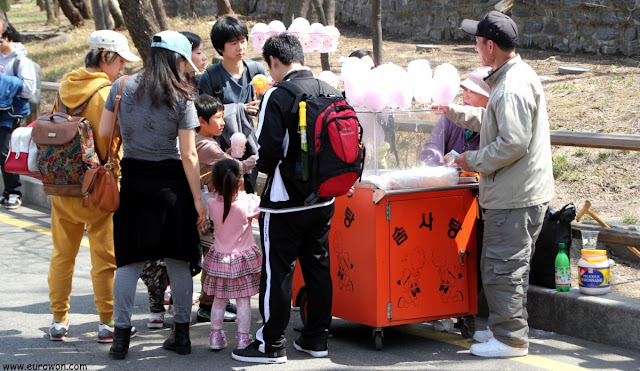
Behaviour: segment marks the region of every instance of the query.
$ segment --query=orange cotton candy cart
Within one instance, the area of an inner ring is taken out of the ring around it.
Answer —
[[[477,313],[477,224],[479,213],[477,198],[478,182],[447,187],[383,191],[370,184],[358,183],[353,194],[336,198],[330,236],[331,273],[333,285],[333,301],[332,314],[337,317],[372,327],[375,348],[382,350],[384,327],[458,317],[462,335],[470,338],[475,330],[474,317]],[[303,322],[306,322],[307,294],[301,272],[297,267],[294,276],[294,306],[299,307]]]

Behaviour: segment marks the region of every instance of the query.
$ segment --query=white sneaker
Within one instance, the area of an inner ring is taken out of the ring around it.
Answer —
[[[153,313],[150,313],[147,325],[147,328],[152,329],[160,329],[164,327],[164,312],[155,313],[151,312]]]
[[[224,314],[223,321],[226,322],[232,322],[236,321],[237,317],[237,315],[231,312],[225,311]]]
[[[470,347],[471,354],[482,357],[515,357],[524,356],[528,354],[528,348],[517,348],[509,346],[500,342],[494,338],[490,338],[486,343],[475,344]]]
[[[474,340],[481,343],[485,343],[494,337],[492,331],[489,329],[486,330],[476,331],[473,336],[473,340]]]

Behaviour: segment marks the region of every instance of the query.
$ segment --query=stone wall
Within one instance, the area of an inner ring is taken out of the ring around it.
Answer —
[[[382,16],[383,32],[387,34],[403,35],[416,42],[459,41],[473,41],[470,36],[458,29],[463,18],[479,19],[493,8],[510,8],[508,13],[518,25],[520,32],[520,46],[571,52],[582,51],[586,53],[640,55],[640,0],[440,0],[382,0],[383,8]],[[348,23],[369,28],[371,17],[371,0],[336,0],[336,23]],[[213,16],[218,12],[214,0],[164,0],[169,14],[185,16]],[[252,12],[277,16],[283,13],[285,0],[230,0],[235,11],[244,14]]]

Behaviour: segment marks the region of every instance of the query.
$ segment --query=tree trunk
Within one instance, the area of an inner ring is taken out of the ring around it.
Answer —
[[[37,0],[37,4],[39,7],[41,11],[45,11],[46,9],[45,4],[45,0]]]
[[[117,1],[118,0],[109,0],[109,8],[110,12],[115,24],[115,29],[119,30],[123,30],[126,28],[123,16],[119,5]]]
[[[71,0],[59,0],[60,6],[64,14],[69,20],[73,27],[78,27],[84,25],[84,19],[82,15],[74,5]]]
[[[145,63],[149,55],[152,35],[161,31],[152,6],[150,0],[119,0],[120,6],[125,23],[127,27],[140,56]]]
[[[110,16],[108,0],[91,0],[93,17],[94,17],[95,26],[95,30],[113,30],[113,23]]]
[[[217,8],[218,8],[218,12],[217,16],[220,17],[231,15],[235,14],[230,3],[230,0],[216,0]]]
[[[72,2],[76,8],[80,13],[83,17],[85,19],[91,19],[92,17],[91,11],[91,7],[88,5],[87,0],[72,0]]]
[[[169,28],[168,18],[167,18],[166,14],[162,0],[151,0],[151,4],[152,4],[156,19],[161,31],[164,30],[168,30]]]
[[[309,8],[309,0],[287,0],[285,6],[285,10],[282,21],[288,29],[291,24],[293,20],[298,17],[303,17],[307,15]]]
[[[44,1],[45,9],[47,16],[47,20],[46,24],[49,25],[55,25],[59,24],[59,14],[58,9],[59,11],[59,5],[58,0],[42,0]]]
[[[372,35],[373,51],[375,62],[379,65],[383,64],[382,37],[381,15],[382,9],[381,4],[381,0],[372,0],[372,15],[371,19]]]

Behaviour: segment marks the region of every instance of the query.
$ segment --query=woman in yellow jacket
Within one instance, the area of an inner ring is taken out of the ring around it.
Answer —
[[[48,279],[49,287],[50,308],[53,314],[53,321],[49,330],[50,340],[64,340],[69,328],[68,312],[75,261],[86,228],[89,240],[92,266],[91,271],[95,304],[100,317],[98,332],[98,341],[108,343],[113,341],[113,284],[116,267],[114,252],[112,213],[105,212],[90,205],[86,207],[82,206],[82,197],[51,196],[52,206],[51,219],[53,246]],[[109,93],[111,84],[123,71],[125,62],[133,62],[141,60],[130,51],[126,37],[114,31],[100,30],[92,33],[88,41],[90,49],[85,58],[85,66],[66,74],[60,84],[59,97],[53,110],[71,112],[84,105],[79,114],[88,119],[92,127],[96,149],[101,159],[105,159],[109,145],[113,146],[115,152],[116,142],[109,144],[109,137],[99,136],[99,124],[105,101]]]

